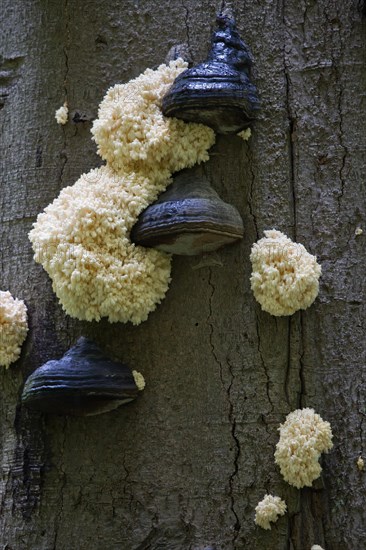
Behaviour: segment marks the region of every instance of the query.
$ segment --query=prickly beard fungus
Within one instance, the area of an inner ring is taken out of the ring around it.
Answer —
[[[285,423],[280,425],[280,439],[276,446],[275,457],[275,462],[279,465],[281,473],[286,481],[291,485],[300,488],[307,486],[311,486],[313,481],[319,477],[322,470],[319,461],[321,453],[327,452],[333,447],[332,440],[332,431],[329,422],[324,421],[313,409],[305,408],[294,411],[287,416]]]
[[[170,281],[170,255],[156,250],[144,248],[131,243],[130,232],[139,215],[169,185],[171,173],[208,159],[207,151],[214,141],[214,131],[201,125],[184,123],[163,117],[159,108],[163,94],[185,65],[179,60],[167,66],[163,65],[155,71],[149,70],[135,80],[123,85],[117,85],[108,92],[100,107],[99,118],[94,124],[93,132],[101,154],[107,161],[107,165],[82,175],[75,184],[62,190],[58,198],[39,215],[29,236],[35,253],[35,260],[43,265],[53,282],[53,288],[64,310],[74,318],[91,321],[107,317],[110,322],[131,322],[135,324],[142,322],[164,297]]]
[[[28,329],[27,318],[27,308],[22,300],[14,299],[9,291],[0,291],[0,365],[8,368],[10,364],[17,360],[20,355],[22,345],[26,337]]]
[[[255,523],[259,526],[266,530],[270,530],[271,528],[270,522],[275,523],[278,519],[278,517],[284,515],[287,509],[286,503],[280,497],[276,496],[269,495],[265,495],[265,497],[260,501],[255,509]]]
[[[130,242],[129,232],[139,214],[149,203],[149,199],[154,198],[158,190],[145,177],[134,174],[118,176],[107,167],[102,167],[82,176],[73,186],[63,189],[57,199],[41,213],[30,235],[35,253],[35,260],[41,263],[53,281],[53,288],[65,311],[73,317],[90,321],[106,316],[110,322],[127,321],[137,324],[146,319],[148,315],[164,297],[170,281],[170,256],[161,252],[136,246]]]
[[[321,266],[316,262],[316,257],[308,253],[303,245],[295,243],[284,234],[275,230],[264,231],[265,236],[253,245],[250,257],[252,263],[251,288],[256,299],[260,304],[263,310],[275,316],[291,315],[299,310],[308,308],[314,301],[319,291],[319,278],[321,274]]]
[[[55,115],[56,120],[58,124],[64,125],[67,123],[68,117],[68,106],[66,101],[60,108],[56,110]]]
[[[133,171],[146,175],[156,181],[164,181],[174,172],[190,167],[199,162],[208,160],[207,150],[214,144],[215,136],[213,130],[201,124],[185,123],[178,119],[164,117],[161,110],[162,99],[178,75],[187,68],[187,64],[179,58],[168,65],[162,65],[155,71],[148,69],[137,78],[125,84],[116,85],[109,89],[99,108],[98,118],[93,125],[92,131],[100,155],[114,170]]]

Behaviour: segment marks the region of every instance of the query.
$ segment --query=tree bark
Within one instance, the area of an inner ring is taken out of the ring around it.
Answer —
[[[163,303],[141,326],[79,322],[64,314],[53,293],[48,275],[34,261],[27,235],[38,213],[79,176],[101,163],[89,131],[107,87],[134,78],[146,68],[160,65],[171,46],[187,41],[195,63],[205,58],[219,2],[185,0],[139,1],[3,0],[0,59],[1,189],[1,288],[26,301],[31,327],[19,362],[0,374],[1,507],[0,540],[4,549],[199,550],[279,549],[308,550],[316,543],[328,550],[360,549],[366,547],[365,473],[358,471],[355,460],[364,452],[365,386],[365,235],[355,236],[356,227],[365,227],[366,111],[366,27],[355,1],[328,0],[232,2],[240,31],[255,57],[254,78],[260,93],[262,108],[248,144],[236,137],[218,137],[205,171],[222,198],[238,207],[244,219],[245,235],[243,242],[203,257],[174,257],[172,285]],[[147,388],[136,402],[101,416],[85,418],[43,416],[20,407],[20,396],[25,378],[48,359],[60,357],[81,335],[87,336],[146,376]],[[261,311],[251,292],[249,254],[253,242],[274,226],[316,254],[323,270],[319,297],[311,308],[290,317],[275,318]],[[312,407],[333,425],[334,449],[322,460],[323,476],[310,488],[298,491],[284,482],[272,457],[278,437],[277,428],[289,412],[300,407]],[[267,532],[254,525],[254,508],[267,491],[287,501],[288,513]],[[67,99],[72,119],[63,127],[57,125],[53,113]]]

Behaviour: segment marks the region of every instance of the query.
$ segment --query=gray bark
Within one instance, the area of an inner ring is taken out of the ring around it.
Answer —
[[[172,45],[188,41],[195,62],[204,59],[219,2],[185,0],[76,2],[2,0],[0,120],[2,141],[1,166],[1,289],[27,301],[31,328],[19,363],[0,373],[1,510],[0,541],[7,550],[38,549],[121,550],[276,549],[309,550],[313,543],[330,550],[366,548],[365,475],[356,468],[357,457],[364,452],[365,384],[365,235],[355,237],[355,228],[365,225],[366,113],[365,25],[355,1],[328,0],[233,2],[240,30],[256,58],[254,76],[261,95],[262,110],[248,144],[235,137],[219,137],[206,170],[221,197],[239,208],[245,223],[244,242],[203,258],[174,258],[173,281],[165,301],[141,326],[78,322],[65,315],[54,296],[48,276],[34,261],[27,235],[38,213],[56,197],[61,189],[100,163],[89,130],[106,89],[161,63]],[[39,365],[62,354],[83,333],[144,374],[148,385],[137,402],[104,415],[84,419],[42,416],[20,408],[20,395],[25,378]],[[302,243],[317,257],[323,268],[319,298],[310,309],[287,318],[275,318],[262,312],[251,294],[249,253],[253,242],[273,226]],[[289,412],[304,405],[315,408],[333,426],[335,448],[323,460],[323,476],[311,489],[297,490],[284,483],[273,458],[278,426]],[[285,497],[289,511],[268,533],[254,525],[254,508],[266,491]],[[72,116],[77,112],[85,120],[58,127],[53,113],[67,98]]]

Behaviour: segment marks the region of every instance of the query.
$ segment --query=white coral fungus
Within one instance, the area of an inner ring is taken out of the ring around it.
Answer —
[[[155,71],[149,70],[131,82],[111,88],[103,101],[93,130],[101,154],[108,161],[107,165],[82,175],[75,184],[62,190],[58,198],[39,215],[29,236],[35,253],[35,260],[43,265],[53,281],[53,288],[67,314],[82,320],[99,320],[106,316],[110,322],[131,322],[135,324],[141,323],[164,297],[170,281],[170,256],[163,252],[134,245],[130,240],[130,232],[140,213],[168,186],[172,172],[208,159],[207,151],[214,141],[214,132],[209,128],[196,124],[187,124],[163,117],[159,108],[163,94],[186,65],[180,60],[161,66]]]
[[[143,74],[126,84],[116,85],[109,89],[99,108],[98,118],[93,125],[92,131],[100,155],[114,170],[135,171],[146,175],[156,181],[165,181],[173,172],[190,167],[199,162],[208,160],[207,150],[214,144],[215,135],[213,130],[200,124],[186,123],[177,119],[164,117],[161,110],[162,99],[176,78],[188,65],[181,58],[166,65],[162,65],[156,70],[147,69]]]
[[[138,323],[146,319],[148,314],[163,299],[170,281],[170,256],[153,249],[146,249],[130,243],[129,232],[139,214],[149,203],[149,198],[155,199],[157,192],[148,179],[133,173],[119,177],[105,166],[81,176],[75,184],[62,190],[58,198],[40,214],[30,236],[35,253],[35,260],[41,263],[53,281],[53,289],[69,315],[90,321],[106,316],[112,322],[118,321]]]
[[[251,128],[246,128],[248,129],[243,130],[237,134],[240,137],[245,141],[248,141],[252,135]]]
[[[255,509],[255,523],[264,529],[268,530],[272,529],[271,528],[270,522],[276,522],[279,516],[285,515],[287,508],[286,503],[279,496],[266,495],[258,504]]]
[[[132,373],[135,383],[139,391],[143,391],[146,385],[145,379],[141,373],[135,370],[133,370]]]
[[[266,236],[253,245],[250,257],[252,264],[251,287],[256,299],[260,304],[263,310],[275,316],[291,315],[300,309],[306,309],[313,303],[319,291],[319,278],[321,274],[321,266],[316,262],[316,257],[307,252],[304,246],[294,242],[281,232],[274,230],[263,231]]]
[[[325,421],[311,408],[297,409],[286,417],[285,423],[280,425],[280,439],[276,446],[275,457],[275,462],[279,465],[281,473],[286,481],[290,484],[298,488],[306,486],[311,486],[313,481],[319,477],[322,470],[319,461],[321,453],[327,452],[333,447],[332,440],[332,431],[329,422]]]
[[[313,545],[311,548],[311,550],[325,550],[319,545]]]
[[[56,120],[58,124],[64,125],[67,123],[68,117],[68,106],[66,101],[60,108],[56,110],[55,115]]]
[[[19,358],[22,345],[26,337],[28,329],[27,318],[27,309],[23,301],[18,299],[14,299],[9,291],[0,291],[0,365],[7,367]]]

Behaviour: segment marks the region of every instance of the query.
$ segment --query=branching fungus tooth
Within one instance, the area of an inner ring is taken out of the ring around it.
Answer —
[[[255,509],[255,523],[259,526],[266,530],[270,530],[271,528],[270,522],[275,523],[278,519],[278,517],[283,515],[286,513],[287,509],[286,503],[279,496],[266,495],[258,504]]]
[[[142,75],[131,82],[111,88],[102,102],[93,130],[95,139],[99,145],[98,151],[109,164],[81,176],[75,184],[62,190],[58,198],[39,215],[29,236],[35,253],[35,260],[43,265],[53,281],[53,288],[67,314],[82,320],[99,320],[106,316],[110,322],[131,322],[135,324],[142,322],[164,297],[170,281],[170,255],[157,250],[144,248],[131,243],[130,232],[139,215],[169,185],[171,173],[208,159],[208,150],[216,139],[211,129],[194,123],[190,124],[163,117],[159,107],[164,93],[176,77],[186,66],[182,60],[177,60],[154,71],[149,69]]]
[[[275,316],[291,315],[299,310],[308,308],[314,301],[319,291],[319,278],[321,274],[321,266],[316,262],[316,257],[307,252],[304,246],[294,242],[281,232],[274,230],[263,231],[266,236],[253,245],[250,257],[252,264],[251,287],[256,299],[260,304],[263,310]]]
[[[27,309],[25,304],[22,300],[14,299],[9,291],[0,291],[0,365],[7,368],[20,357],[21,347],[25,339],[28,331],[27,316]]]
[[[307,486],[311,486],[313,481],[319,477],[322,470],[319,461],[321,453],[327,452],[333,447],[332,440],[332,431],[329,422],[325,421],[311,408],[297,409],[286,417],[285,423],[280,425],[280,439],[276,446],[275,457],[275,462],[279,465],[281,473],[286,481],[291,485],[300,488]]]
[[[68,117],[68,106],[66,101],[60,108],[56,110],[55,115],[56,120],[58,124],[64,125],[67,123]]]

